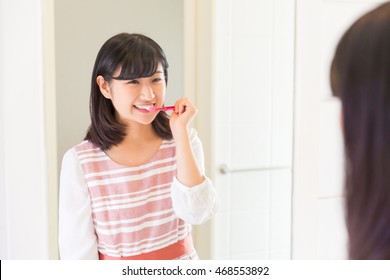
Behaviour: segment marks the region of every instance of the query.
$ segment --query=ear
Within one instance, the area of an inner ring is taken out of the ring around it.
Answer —
[[[105,98],[110,99],[111,99],[111,93],[109,83],[102,77],[104,76],[99,75],[96,79],[96,83],[97,83],[99,87],[101,92]]]

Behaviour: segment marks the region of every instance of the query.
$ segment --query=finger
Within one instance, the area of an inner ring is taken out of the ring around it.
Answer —
[[[181,111],[180,109],[181,113],[182,113],[186,112],[187,108],[189,105],[186,99],[181,105]]]
[[[191,103],[189,102],[188,98],[184,97],[176,101],[175,106],[175,112],[179,114],[179,115],[185,112],[187,107],[190,106]]]
[[[175,105],[175,113],[178,114],[179,114],[180,110],[179,111],[180,107],[181,99],[178,99],[175,103],[174,107]]]

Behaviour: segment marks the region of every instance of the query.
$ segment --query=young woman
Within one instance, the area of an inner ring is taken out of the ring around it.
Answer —
[[[63,159],[60,183],[59,233],[60,257],[64,259],[197,259],[197,254],[191,238],[191,224],[200,224],[205,222],[217,211],[217,198],[211,182],[204,174],[204,159],[202,145],[195,130],[188,128],[197,111],[195,107],[187,98],[178,99],[169,118],[165,112],[157,109],[163,107],[168,77],[168,65],[164,52],[157,43],[144,35],[123,33],[110,38],[102,47],[98,53],[92,75],[90,103],[91,124],[83,142],[67,151]]]
[[[349,258],[354,259],[390,259],[390,3],[387,2],[359,18],[346,32],[341,39],[337,47],[331,68],[331,83],[333,94],[341,99],[343,128],[346,159],[346,202],[347,226],[349,238]]]

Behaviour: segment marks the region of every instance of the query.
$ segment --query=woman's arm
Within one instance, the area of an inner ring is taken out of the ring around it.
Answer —
[[[217,211],[219,207],[219,201],[217,195],[210,179],[205,176],[204,157],[202,144],[195,130],[191,128],[189,136],[191,150],[194,157],[195,163],[202,177],[202,181],[198,184],[194,186],[188,186],[182,183],[178,178],[174,178],[172,186],[172,199],[173,207],[178,217],[191,224],[200,224],[204,223],[212,217]]]
[[[61,259],[98,259],[97,238],[94,229],[89,191],[80,165],[79,160],[74,149],[70,149],[63,157],[60,179],[59,204],[59,247]]]

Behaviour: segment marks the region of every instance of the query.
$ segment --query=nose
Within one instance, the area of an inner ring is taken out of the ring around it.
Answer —
[[[155,95],[152,86],[147,84],[144,84],[141,89],[141,95],[142,99],[147,101],[155,98]]]

